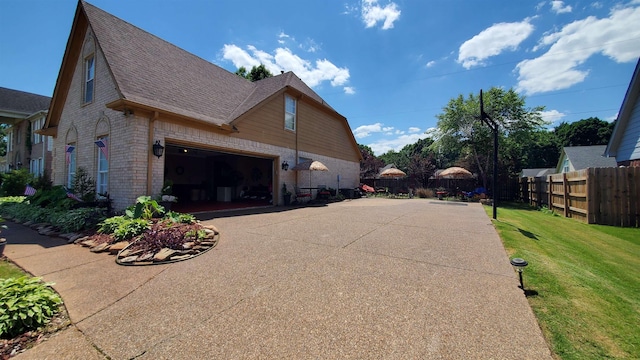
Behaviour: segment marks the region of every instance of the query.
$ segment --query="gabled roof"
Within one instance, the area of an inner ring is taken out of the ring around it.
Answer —
[[[640,58],[639,58],[620,109],[618,113],[618,117],[608,144],[605,153],[606,156],[616,156],[623,136],[631,117],[634,106],[638,101],[640,94]]]
[[[25,118],[39,111],[48,110],[51,98],[46,96],[0,87],[0,113],[1,111],[0,117]]]
[[[80,0],[54,95],[54,106],[63,107],[65,94],[57,101],[56,93],[69,91],[58,87],[63,79],[72,75],[65,67],[73,68],[77,60],[71,53],[78,53],[87,27],[93,31],[98,46],[105,58],[121,98],[106,106],[123,111],[125,107],[138,107],[153,111],[158,111],[218,126],[228,126],[231,122],[277,93],[291,88],[319,104],[328,111],[346,120],[328,105],[293,73],[289,72],[255,82],[251,82],[108,13],[84,1]],[[60,111],[52,111],[47,127],[55,127],[59,121]]]
[[[521,177],[541,177],[549,175],[555,173],[556,169],[554,168],[533,168],[531,169],[522,169],[521,173]]]
[[[588,168],[616,167],[617,163],[615,159],[610,157],[606,157],[603,155],[607,145],[595,145],[593,146],[584,146],[564,147],[562,151],[557,169],[561,169],[563,159],[565,154],[572,164],[575,170],[580,170]]]

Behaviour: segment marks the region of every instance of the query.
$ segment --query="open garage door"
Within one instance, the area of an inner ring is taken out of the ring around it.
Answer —
[[[164,181],[173,184],[173,194],[179,199],[172,206],[172,210],[189,213],[266,206],[272,205],[272,188],[274,172],[274,159],[242,154],[180,145],[168,143],[165,150],[165,160]]]

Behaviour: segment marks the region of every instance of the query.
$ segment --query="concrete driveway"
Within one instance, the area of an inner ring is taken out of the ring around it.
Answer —
[[[90,253],[87,249],[35,234],[32,230],[11,223],[2,234],[10,240],[4,254],[34,274],[52,282],[65,301],[74,325],[18,357],[22,359],[70,358],[87,359],[230,359],[234,358],[351,359],[551,359],[551,355],[494,228],[480,204],[417,199],[360,199],[327,205],[285,210],[277,208],[260,213],[231,216],[203,213],[203,222],[217,225],[222,235],[217,247],[197,258],[173,264],[142,267],[125,267],[115,264],[113,256]]]

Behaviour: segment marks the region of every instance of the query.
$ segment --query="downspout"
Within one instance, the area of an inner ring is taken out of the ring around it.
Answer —
[[[147,170],[147,189],[146,194],[151,195],[152,188],[153,160],[153,154],[151,150],[150,150],[153,143],[154,133],[154,124],[159,116],[159,112],[155,111],[149,120],[148,144],[147,155],[148,153]]]

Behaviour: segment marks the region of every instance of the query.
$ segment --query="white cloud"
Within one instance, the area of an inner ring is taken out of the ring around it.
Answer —
[[[507,50],[516,50],[520,43],[530,36],[535,27],[529,22],[529,18],[521,22],[511,23],[501,23],[495,24],[476,35],[462,44],[459,49],[458,62],[462,64],[464,68],[468,69],[474,66],[484,65],[484,60],[490,57],[498,55]]]
[[[602,53],[618,63],[636,61],[640,53],[640,29],[637,25],[640,21],[640,6],[614,9],[608,18],[599,19],[592,16],[570,23],[557,32],[544,36],[536,47],[534,51],[550,46],[546,53],[536,58],[522,61],[515,67],[519,73],[517,90],[529,95],[568,88],[585,80],[589,73],[589,69],[581,67],[587,59],[596,54]]]
[[[392,2],[383,7],[378,4],[378,0],[362,0],[361,15],[366,27],[369,28],[376,26],[377,22],[382,22],[382,29],[387,30],[394,27],[394,22],[399,19],[401,12],[396,4]]]
[[[391,150],[396,151],[400,151],[405,145],[413,144],[419,140],[427,137],[427,134],[423,133],[413,133],[415,134],[402,135],[395,138],[379,140],[369,144],[367,144],[373,151],[375,155],[379,156]]]
[[[572,6],[568,5],[565,6],[563,1],[557,0],[553,0],[552,2],[551,0],[552,11],[556,13],[557,14],[566,13],[570,13],[572,10]]]
[[[550,110],[548,111],[541,111],[540,114],[543,120],[548,123],[551,124],[555,123],[559,121],[564,117],[567,115],[563,113],[556,110]]]
[[[426,65],[427,68],[429,68],[435,65],[436,63],[436,61],[429,61]]]
[[[304,44],[299,44],[299,47],[305,51],[313,53],[318,51],[321,49],[320,45],[316,43],[313,39],[307,39]]]
[[[285,47],[279,47],[274,50],[274,55],[258,49],[250,44],[245,51],[237,46],[232,44],[225,44],[222,50],[223,54],[223,59],[231,61],[237,68],[243,66],[248,69],[263,64],[272,74],[278,74],[282,71],[292,71],[309,86],[313,88],[328,80],[333,87],[345,85],[348,81],[350,76],[348,69],[338,67],[326,59],[317,60],[314,62],[304,59],[294,53],[289,49]],[[350,91],[345,88],[345,92]]]
[[[352,95],[356,93],[356,92],[354,87],[347,86],[343,88],[345,93],[345,94]]]
[[[418,133],[422,130],[420,128],[416,127],[409,127],[408,132],[411,133]]]
[[[372,133],[376,133],[383,132],[382,125],[381,123],[377,123],[370,125],[366,125],[360,126],[354,130],[353,131],[354,136],[358,139],[367,137],[371,135]]]

